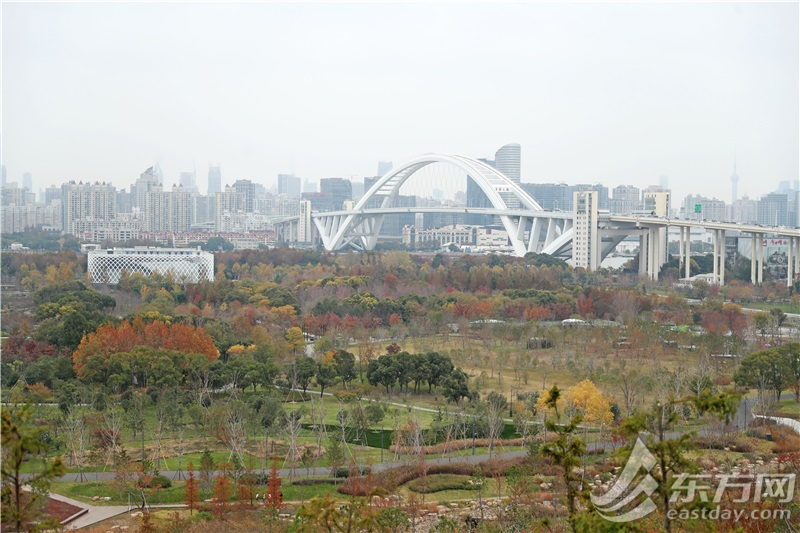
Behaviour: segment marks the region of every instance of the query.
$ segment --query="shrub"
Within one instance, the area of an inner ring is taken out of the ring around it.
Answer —
[[[172,484],[171,480],[167,477],[158,473],[150,478],[145,477],[141,478],[138,484],[142,488],[171,488]]]
[[[707,436],[703,435],[695,437],[695,443],[698,448],[703,449],[713,449],[720,450],[727,448],[732,451],[745,453],[754,451],[755,447],[751,442],[744,439],[735,434],[728,434],[724,435],[719,435]],[[763,438],[763,432],[760,437]]]
[[[786,454],[800,451],[800,436],[793,434],[785,434],[776,439],[772,449],[775,454]]]
[[[368,481],[365,477],[354,478],[349,477],[345,483],[337,489],[340,493],[352,496],[367,496],[373,488],[377,487],[385,490],[390,493],[402,485],[420,477],[421,471],[417,466],[409,465],[390,469],[370,476]],[[504,475],[507,470],[513,466],[519,466],[527,462],[525,457],[508,459],[492,459],[478,464],[462,463],[431,464],[427,468],[427,474],[430,476],[438,474],[451,474],[467,476],[471,476],[479,466],[485,477],[498,477]]]
[[[447,490],[476,490],[479,488],[471,482],[471,478],[466,476],[447,474],[428,475],[424,481],[420,478],[412,481],[408,484],[408,488],[416,493],[429,494]]]
[[[198,522],[209,522],[213,520],[213,516],[210,512],[206,511],[198,511],[190,520]]]
[[[340,467],[333,472],[333,477],[336,478],[345,479],[351,476],[351,469],[348,467]],[[358,475],[365,476],[371,473],[371,468],[367,466],[358,467]]]

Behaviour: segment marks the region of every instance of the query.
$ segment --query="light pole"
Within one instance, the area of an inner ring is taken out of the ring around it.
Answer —
[[[381,460],[380,458],[381,463],[383,463],[384,443],[384,426],[382,426],[381,431]]]

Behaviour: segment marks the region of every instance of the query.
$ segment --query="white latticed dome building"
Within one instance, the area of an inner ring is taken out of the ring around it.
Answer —
[[[214,258],[211,253],[193,249],[136,247],[134,248],[97,250],[88,252],[88,274],[92,283],[118,283],[123,271],[131,273],[140,273],[146,276],[157,273],[164,275],[169,273],[178,281],[195,283],[204,280],[214,281]]]

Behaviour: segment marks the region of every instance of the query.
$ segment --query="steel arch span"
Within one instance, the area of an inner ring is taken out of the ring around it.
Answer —
[[[562,216],[546,216],[540,205],[519,185],[494,168],[480,161],[462,156],[430,153],[413,158],[394,168],[380,179],[368,190],[351,211],[315,214],[312,218],[325,248],[330,251],[337,250],[349,245],[361,250],[372,250],[376,244],[384,217],[394,208],[401,187],[410,177],[423,168],[434,163],[442,163],[454,166],[465,172],[484,192],[495,210],[499,211],[499,217],[510,238],[516,255],[521,256],[530,251],[542,251],[557,238],[572,232],[572,215],[566,213]],[[382,198],[380,209],[366,209],[367,204],[374,198]],[[527,232],[530,238],[525,238]]]

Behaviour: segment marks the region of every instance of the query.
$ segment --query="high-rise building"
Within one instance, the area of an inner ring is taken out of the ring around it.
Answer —
[[[471,208],[491,208],[493,207],[488,197],[479,185],[471,176],[467,176],[466,203],[466,207]],[[463,222],[468,225],[475,226],[491,226],[495,221],[493,215],[474,213],[469,213],[464,216]]]
[[[209,166],[208,175],[208,189],[207,191],[209,195],[221,192],[222,190],[221,186],[222,182],[221,173],[221,166]]]
[[[600,249],[601,241],[597,222],[598,218],[597,191],[573,191],[574,218],[572,256],[572,263],[574,268],[583,268],[594,271],[601,265]]]
[[[121,189],[117,191],[116,196],[117,213],[132,213],[135,202],[135,193],[133,185],[130,191],[128,191]],[[47,197],[47,191],[46,193],[46,199]]]
[[[291,198],[299,198],[301,195],[301,179],[292,174],[278,174],[278,194],[284,194]]]
[[[61,200],[62,196],[62,191],[61,187],[52,186],[45,189],[44,201],[45,205],[49,205],[55,200]]]
[[[669,188],[669,180],[668,176],[664,175],[660,175],[662,176],[659,176],[659,187],[663,190],[668,190]]]
[[[761,197],[758,205],[757,222],[759,224],[771,226],[786,226],[788,223],[788,198],[787,194],[771,193]]]
[[[2,188],[2,206],[24,206],[36,203],[35,202],[35,194],[23,188],[17,187],[15,181]]]
[[[27,189],[28,191],[33,192],[32,178],[32,174],[29,172],[24,172],[22,178],[22,187],[23,189]]]
[[[610,212],[614,214],[630,214],[637,210],[641,209],[640,189],[633,186],[620,185],[613,189],[613,197],[609,203]]]
[[[145,208],[143,212],[143,230],[153,232],[166,232],[171,230],[170,226],[171,210],[171,193],[164,190],[162,186],[158,185],[154,185],[146,194]]]
[[[303,192],[306,193],[314,193],[318,192],[318,187],[317,182],[311,181],[307,179],[304,181],[303,188]]]
[[[521,148],[519,144],[507,144],[496,151],[495,158],[495,167],[512,181],[517,184],[521,184]],[[515,195],[510,192],[499,192],[508,208],[515,209],[522,206]],[[499,220],[494,221],[499,223]]]
[[[352,193],[352,200],[357,201],[365,194],[364,184],[362,180],[362,182],[356,181],[351,181]]]
[[[363,180],[363,188],[365,192],[369,192],[372,187],[377,183],[381,176],[375,176],[373,177],[365,177]],[[383,196],[373,195],[368,201],[365,207],[370,208],[375,208],[380,207],[384,198]]]
[[[196,174],[193,170],[192,172],[181,172],[179,176],[179,184],[183,189],[185,191],[192,193],[198,193],[199,191],[196,184]]]
[[[245,203],[244,208],[245,212],[250,213],[255,212],[256,204],[256,196],[257,184],[255,184],[250,180],[243,180],[238,180],[233,184],[233,188],[236,192],[244,195]]]
[[[564,211],[572,211],[573,191],[572,187],[564,183],[553,184],[553,183],[526,183],[521,186],[545,210]]]
[[[223,216],[239,212],[245,212],[246,199],[244,194],[239,192],[231,186],[226,186],[224,191],[216,193],[215,222],[215,227],[217,231],[221,231],[223,226]]]
[[[328,206],[328,211],[335,211],[343,209],[344,201],[352,199],[352,183],[348,180],[341,178],[322,178],[320,181],[320,192]]]
[[[758,202],[749,198],[746,194],[743,198],[737,200],[731,205],[730,212],[729,221],[744,224],[753,224],[757,223],[758,213]]]
[[[188,232],[194,220],[194,207],[193,194],[190,190],[186,189],[181,186],[177,187],[173,186],[171,194],[170,219],[170,231],[179,232]]]
[[[392,169],[393,165],[392,161],[378,161],[377,176],[382,177]]]
[[[0,165],[0,187],[5,187],[7,182],[6,166],[4,165]]]
[[[150,167],[144,171],[137,180],[134,186],[135,190],[135,206],[140,213],[144,213],[146,208],[146,202],[147,194],[151,189],[158,184],[153,167]]]
[[[306,243],[310,243],[312,239],[313,223],[311,219],[311,214],[312,208],[310,200],[300,200],[299,205],[300,214],[298,225],[298,242]]]
[[[518,185],[521,181],[521,146],[518,144],[507,144],[496,151],[495,158],[495,167],[501,172]]]
[[[657,217],[667,217],[670,215],[671,205],[671,193],[668,191],[654,191],[652,190],[643,192],[643,202],[645,211]]]
[[[196,195],[194,198],[194,224],[201,224],[214,223],[216,220],[216,195]]]
[[[37,227],[50,231],[58,231],[61,227],[61,205],[58,201],[51,205],[26,205],[20,206],[12,205],[3,207],[1,225],[2,233],[13,233],[25,231],[27,229]]]
[[[714,198],[709,198],[698,195],[688,195],[683,202],[683,214],[684,218],[692,220],[705,220],[722,221],[726,220],[727,208],[724,201]]]
[[[76,234],[76,221],[89,219],[95,222],[108,221],[114,221],[116,214],[116,188],[111,184],[94,182],[94,184],[81,182],[77,184],[73,181],[62,185],[62,231],[69,234]]]
[[[152,173],[157,183],[157,184],[162,185],[164,184],[164,179],[163,172],[161,168],[158,163],[155,163],[152,168]]]

